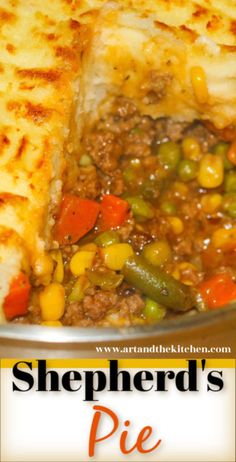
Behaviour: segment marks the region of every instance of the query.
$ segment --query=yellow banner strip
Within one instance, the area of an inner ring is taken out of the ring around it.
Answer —
[[[119,368],[155,369],[164,368],[164,369],[171,368],[178,368],[183,369],[188,366],[187,359],[160,359],[140,358],[142,359],[117,358],[119,362]],[[94,369],[109,368],[109,359],[88,359],[47,359],[47,367],[56,369],[60,368],[77,369],[85,369],[89,368]],[[207,359],[205,367],[210,369],[217,368],[235,368],[236,359],[220,359],[211,358]],[[33,367],[37,367],[37,359],[27,359],[23,358],[17,359],[4,359],[0,360],[0,368],[12,368],[17,362],[21,361],[22,363],[31,362]],[[201,366],[201,359],[197,359],[199,369]],[[21,367],[26,367],[23,363]],[[192,360],[197,358],[188,358]]]

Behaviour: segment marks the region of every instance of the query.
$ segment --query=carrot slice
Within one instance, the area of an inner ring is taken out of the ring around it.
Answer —
[[[14,317],[26,314],[28,306],[30,293],[30,288],[31,288],[28,276],[22,272],[20,272],[19,275],[14,278],[11,283],[10,286],[9,294],[6,296],[3,307],[5,315],[8,320],[12,320]]]
[[[236,165],[236,140],[235,138],[233,142],[232,142],[230,147],[227,153],[227,157],[232,164],[235,165]]]
[[[103,196],[101,204],[101,217],[99,221],[99,229],[102,231],[108,230],[112,228],[116,228],[122,225],[128,217],[129,206],[128,202],[114,195],[109,194]]]
[[[236,301],[236,285],[233,281],[231,276],[227,273],[222,273],[211,278],[205,281],[199,286],[200,292],[209,309],[216,309],[221,307],[229,303],[235,299]]]
[[[76,242],[90,231],[95,225],[100,209],[100,205],[96,202],[91,200],[79,198],[78,196],[71,194],[65,194],[62,199],[61,210],[55,227],[54,234],[54,238],[58,241],[60,245],[65,245],[72,244]]]
[[[228,142],[232,142],[235,138],[236,134],[235,131],[235,127],[232,125],[226,126],[226,127],[222,129],[218,129],[212,122],[208,121],[204,121],[203,123],[209,131],[211,131],[217,135],[220,139]]]

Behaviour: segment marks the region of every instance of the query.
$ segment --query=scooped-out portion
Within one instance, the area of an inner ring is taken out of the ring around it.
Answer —
[[[77,179],[72,188],[69,180],[65,183],[61,208],[56,218],[54,237],[59,246],[49,253],[48,265],[49,271],[33,291],[27,315],[14,320],[18,322],[52,325],[79,326],[127,326],[154,322],[186,314],[194,315],[199,311],[220,308],[236,298],[235,268],[236,228],[236,147],[234,142],[230,141],[228,131],[217,133],[206,124],[197,120],[192,123],[174,121],[169,118],[154,119],[140,114],[133,102],[121,97],[114,100],[111,112],[84,130],[82,142],[82,154],[78,160]]]

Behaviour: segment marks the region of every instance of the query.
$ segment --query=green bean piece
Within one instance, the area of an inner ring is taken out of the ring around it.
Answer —
[[[225,177],[225,184],[224,182],[225,191],[228,192],[236,191],[236,171],[231,171],[227,173]]]
[[[175,170],[177,167],[181,158],[181,148],[178,144],[171,141],[167,141],[169,142],[162,143],[158,148],[157,154],[159,159],[160,164],[166,168],[167,169],[171,171]]]
[[[156,267],[150,264],[141,256],[134,256],[126,260],[125,264],[122,270],[126,282],[138,289],[145,295],[156,302],[175,311],[188,311],[196,304],[191,288],[174,279],[173,277],[167,274],[159,268]]]
[[[83,154],[80,158],[79,163],[80,166],[85,167],[92,165],[93,162],[91,157],[87,154]]]
[[[90,284],[86,284],[83,279],[78,279],[75,283],[70,294],[69,295],[68,300],[71,302],[80,302],[83,300],[84,296],[84,292],[86,288]]]
[[[123,280],[123,276],[122,274],[118,274],[112,271],[108,271],[104,272],[98,270],[96,271],[92,271],[92,270],[87,272],[88,278],[91,283],[95,286],[99,287],[103,290],[111,290],[116,288],[121,284]]]
[[[166,240],[159,240],[161,241],[153,242],[145,246],[142,252],[142,256],[150,263],[155,266],[160,266],[171,259],[172,255],[171,249],[170,246]]]
[[[230,192],[232,193],[225,194],[223,197],[223,210],[232,218],[236,218],[236,192]]]
[[[164,318],[166,314],[166,310],[164,307],[152,300],[147,298],[146,301],[145,306],[143,310],[143,314],[147,321],[152,322],[156,322],[160,321]]]
[[[215,145],[213,149],[213,153],[222,157],[224,165],[225,170],[230,170],[235,167],[234,166],[227,157],[227,153],[229,149],[230,146],[229,143],[228,143],[221,141]]]
[[[167,215],[175,215],[177,213],[177,209],[174,203],[170,201],[162,201],[160,205],[160,207],[161,211]]]
[[[126,199],[129,204],[130,204],[132,212],[135,217],[140,217],[145,219],[149,219],[153,218],[154,214],[154,211],[152,206],[141,197],[139,196],[136,196],[132,197],[127,197]]]
[[[111,231],[106,231],[98,235],[94,241],[94,243],[100,247],[108,247],[109,245],[116,244],[120,242],[120,238],[117,232],[110,230]]]
[[[180,178],[183,182],[187,182],[191,181],[196,178],[198,170],[198,163],[193,160],[189,159],[190,160],[183,160],[179,163],[178,170],[178,174]]]

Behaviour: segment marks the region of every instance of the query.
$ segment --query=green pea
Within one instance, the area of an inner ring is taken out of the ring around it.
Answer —
[[[159,159],[160,164],[166,168],[167,169],[172,171],[176,169],[178,165],[181,158],[181,148],[178,144],[171,141],[168,141],[168,142],[161,144],[158,148],[157,154]]]
[[[161,211],[167,215],[175,215],[177,211],[177,209],[174,203],[170,201],[162,201],[160,205],[160,207]]]
[[[141,128],[139,127],[134,127],[133,130],[132,128],[130,133],[133,134],[137,134],[141,135],[143,132]]]
[[[213,153],[217,155],[219,155],[223,153],[224,154],[226,154],[229,148],[229,144],[227,142],[221,141],[217,143],[213,148]]]
[[[198,170],[198,163],[193,160],[189,160],[191,159],[187,160],[183,160],[179,163],[178,170],[178,174],[180,178],[183,182],[188,182],[196,178]]]
[[[84,167],[92,165],[93,162],[91,157],[87,154],[83,154],[80,158],[79,163],[80,166]]]
[[[149,203],[139,196],[133,196],[135,197],[130,197],[126,198],[127,202],[130,204],[132,212],[135,217],[140,217],[145,219],[149,219],[153,218],[154,214],[154,212],[153,208],[150,203]]]
[[[166,314],[166,310],[165,308],[154,301],[150,299],[147,298],[146,301],[145,306],[143,310],[143,314],[147,321],[154,322],[160,321],[164,318]]]
[[[234,166],[227,157],[227,153],[229,149],[229,144],[225,142],[221,141],[215,145],[213,149],[213,153],[222,157],[224,165],[225,170],[230,170],[235,167]]]
[[[160,266],[162,265],[171,259],[172,255],[171,249],[170,246],[166,240],[162,240],[160,241],[154,242],[149,244],[145,246],[142,252],[142,256],[150,263],[155,266]]]
[[[100,247],[107,247],[110,245],[119,243],[120,241],[119,235],[114,231],[110,230],[111,231],[106,231],[98,235],[94,241],[94,243]]]
[[[140,190],[145,199],[151,200],[155,199],[160,196],[160,191],[162,187],[162,181],[155,179],[157,178],[152,179],[150,178],[143,182],[143,183],[141,186]]]
[[[137,176],[135,171],[134,168],[130,167],[128,167],[124,169],[123,173],[123,177],[126,184],[129,184],[134,182],[136,178],[136,176]]]
[[[225,177],[225,182],[224,187],[225,185],[225,191],[227,192],[236,191],[236,171],[231,171],[227,173]]]
[[[223,210],[232,218],[236,218],[236,192],[232,192],[232,193],[225,194],[223,197]]]

